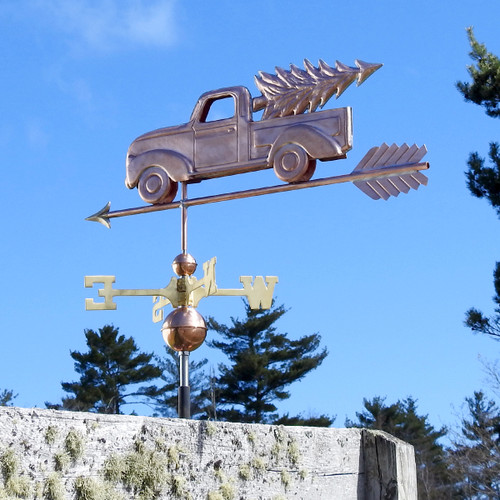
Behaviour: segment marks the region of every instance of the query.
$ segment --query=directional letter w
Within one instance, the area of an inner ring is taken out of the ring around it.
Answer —
[[[274,276],[266,276],[265,279],[261,276],[256,276],[252,286],[252,276],[240,276],[240,281],[243,285],[251,309],[270,309],[275,285],[278,281],[278,277]]]

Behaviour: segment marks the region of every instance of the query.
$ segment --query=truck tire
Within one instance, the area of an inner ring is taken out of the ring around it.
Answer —
[[[172,181],[164,169],[158,166],[152,166],[147,168],[142,172],[137,186],[140,197],[147,203],[158,204],[170,203],[174,199],[177,192],[178,186],[177,182]]]
[[[311,158],[305,150],[299,145],[292,142],[281,147],[275,154],[273,160],[273,166],[276,176],[282,181],[290,183],[308,181],[314,173],[316,164],[316,160]]]

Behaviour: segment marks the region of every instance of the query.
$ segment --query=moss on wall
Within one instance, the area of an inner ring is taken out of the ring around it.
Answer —
[[[49,474],[44,483],[43,490],[43,496],[44,500],[65,500],[66,492],[62,479],[60,475],[56,473]]]
[[[332,429],[304,429],[275,426],[191,421],[187,420],[104,415],[33,409],[0,408],[0,488],[0,500],[23,498],[34,500],[154,500],[164,498],[183,500],[235,500],[241,498],[320,498],[323,484],[334,481],[350,481],[352,491],[357,491],[355,473],[345,473],[350,470],[358,471],[360,461],[360,430],[343,430],[340,437],[331,438],[330,434],[340,431]],[[326,474],[330,450],[337,447],[342,458],[336,466],[342,473]],[[313,492],[312,496],[302,495],[309,490]]]
[[[83,437],[80,432],[74,429],[70,429],[70,430],[66,436],[64,443],[65,450],[73,462],[75,462],[83,456],[84,450],[84,441]]]

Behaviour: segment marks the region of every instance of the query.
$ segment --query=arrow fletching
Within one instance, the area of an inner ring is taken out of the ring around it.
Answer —
[[[366,180],[354,181],[353,184],[370,197],[375,200],[382,199],[386,200],[391,196],[398,196],[401,192],[407,193],[412,189],[417,189],[421,185],[427,185],[428,178],[419,171],[428,167],[428,163],[419,163],[427,152],[425,145],[419,147],[415,144],[410,147],[406,143],[401,146],[394,144],[390,146],[384,143],[381,146],[370,149],[353,171],[353,173],[371,172],[373,176],[373,171],[381,170],[379,177]],[[384,172],[384,170],[399,166],[407,167],[409,171],[402,173],[396,173]],[[415,165],[415,170],[410,169]]]

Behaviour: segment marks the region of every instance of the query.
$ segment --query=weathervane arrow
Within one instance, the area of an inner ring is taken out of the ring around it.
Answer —
[[[174,209],[181,207],[188,207],[290,191],[341,183],[351,182],[374,200],[381,199],[387,200],[391,196],[398,196],[400,192],[407,193],[412,189],[417,189],[421,185],[426,185],[428,178],[419,171],[429,169],[429,162],[419,162],[427,152],[425,145],[420,147],[415,145],[409,146],[405,144],[398,146],[394,144],[390,147],[385,143],[380,146],[371,148],[351,173],[292,184],[283,184],[215,195],[196,198],[186,199],[177,202],[110,211],[110,203],[93,215],[89,216],[84,220],[99,222],[110,229],[110,219],[127,216]]]

